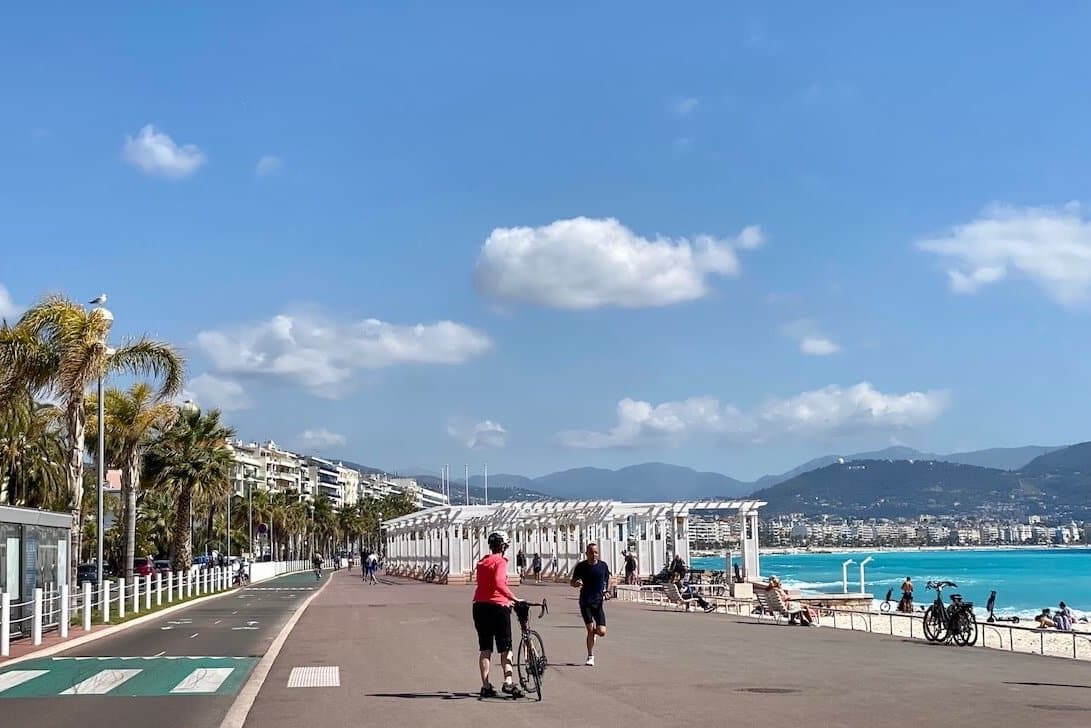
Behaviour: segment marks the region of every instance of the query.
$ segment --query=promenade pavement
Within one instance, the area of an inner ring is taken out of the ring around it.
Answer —
[[[35,658],[0,667],[0,725],[33,728],[218,728],[239,690],[293,612],[325,582],[317,583],[311,571],[277,578],[220,595],[50,657]]]
[[[470,620],[471,589],[386,579],[380,586],[365,586],[357,575],[340,574],[308,607],[285,643],[258,694],[245,725],[251,728],[332,728],[336,726],[510,726],[723,725],[746,721],[773,725],[870,726],[878,724],[980,726],[1069,726],[1091,724],[1091,665],[1085,662],[938,645],[825,628],[789,627],[732,615],[673,612],[656,606],[608,603],[609,636],[599,644],[596,667],[584,667],[584,634],[573,591],[562,585],[522,586],[515,593],[532,601],[546,596],[552,613],[532,624],[543,636],[550,661],[542,701],[477,700],[476,642]]]

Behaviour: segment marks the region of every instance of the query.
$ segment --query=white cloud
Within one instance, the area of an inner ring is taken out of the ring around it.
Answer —
[[[611,305],[630,308],[664,306],[701,298],[709,293],[708,276],[735,276],[740,270],[736,249],[755,249],[765,241],[760,226],[746,227],[735,239],[719,240],[704,234],[691,239],[645,238],[635,234],[614,218],[598,219],[580,217],[556,221],[543,227],[496,228],[485,241],[476,264],[475,281],[479,291],[502,300],[526,302],[554,308],[585,310]]]
[[[625,398],[617,404],[617,424],[606,432],[579,430],[561,432],[559,437],[562,444],[575,448],[633,448],[647,446],[675,446],[696,435],[705,434],[738,441],[757,442],[790,436],[821,439],[860,432],[909,428],[926,424],[936,419],[947,407],[948,397],[945,391],[913,392],[902,394],[883,394],[866,381],[847,388],[832,385],[786,399],[772,398],[748,413],[730,404],[723,405],[714,397],[699,397],[656,404]]]
[[[449,424],[447,428],[448,434],[471,449],[496,449],[506,447],[507,430],[499,423],[487,419],[472,425],[460,422]]]
[[[7,289],[0,283],[0,319],[14,319],[23,313],[24,308],[16,304]]]
[[[210,357],[215,372],[232,375],[262,375],[286,379],[302,385],[321,396],[337,398],[350,388],[355,371],[410,363],[433,364],[459,364],[483,354],[493,346],[485,333],[452,321],[406,326],[370,319],[353,322],[338,322],[314,315],[290,315],[282,314],[264,322],[232,329],[203,331],[197,337],[198,345]]]
[[[249,398],[241,384],[233,380],[205,373],[196,377],[189,382],[187,388],[179,395],[182,401],[188,399],[193,400],[199,407],[210,407],[228,411],[247,409],[252,405]]]
[[[136,139],[127,135],[123,150],[123,157],[126,162],[139,168],[146,173],[176,179],[187,177],[196,172],[206,161],[204,154],[194,144],[187,144],[180,147],[165,133],[156,129],[152,124],[143,127]]]
[[[782,333],[798,342],[801,353],[813,356],[827,356],[841,352],[841,347],[832,338],[822,333],[816,323],[807,319],[799,319],[789,323],[782,327]]]
[[[1087,302],[1091,295],[1091,220],[1086,219],[1079,203],[1070,203],[1060,207],[1031,207],[1021,208],[999,204],[991,206],[971,222],[954,226],[945,236],[918,241],[918,248],[936,254],[951,265],[947,272],[951,291],[962,294],[975,293],[988,285],[1002,281],[1010,275],[1017,275],[1033,281],[1052,299],[1066,305],[1074,305]]]
[[[266,155],[259,160],[256,167],[256,172],[257,176],[262,177],[273,175],[281,170],[283,166],[283,160],[276,156]]]
[[[325,428],[319,428],[314,430],[307,430],[302,433],[299,438],[305,449],[319,449],[327,447],[340,446],[346,445],[347,441],[345,436],[332,432]]]
[[[674,114],[680,117],[688,116],[696,110],[699,104],[699,99],[691,97],[677,99],[672,106],[672,110]]]

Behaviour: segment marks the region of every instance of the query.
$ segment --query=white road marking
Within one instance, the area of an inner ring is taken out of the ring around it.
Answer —
[[[303,687],[340,687],[339,666],[312,666],[310,667],[296,667],[292,669],[287,685],[288,688]]]
[[[197,668],[187,676],[184,680],[171,690],[171,694],[186,693],[214,693],[233,672],[235,668]]]
[[[223,621],[221,620],[217,620],[212,624],[216,625],[221,623]]]
[[[238,610],[236,610],[232,612],[232,615],[234,615],[238,613]]]
[[[50,671],[47,670],[13,670],[0,675],[0,693],[33,679]]]
[[[200,634],[198,633],[193,633],[195,634],[191,635],[189,639],[192,639],[198,636]]]
[[[60,695],[75,695],[106,694],[143,671],[139,669],[106,669],[79,683],[61,692]]]
[[[162,651],[153,656],[154,657],[160,657],[166,654],[166,651]]]

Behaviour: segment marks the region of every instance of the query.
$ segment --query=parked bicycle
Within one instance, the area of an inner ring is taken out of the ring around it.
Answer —
[[[539,633],[529,628],[530,607],[540,607],[539,620],[548,612],[547,600],[543,598],[540,603],[520,601],[515,602],[514,609],[520,625],[521,635],[515,654],[515,664],[521,687],[526,694],[535,693],[538,701],[542,701],[542,682],[548,663],[542,639]]]
[[[880,611],[883,613],[889,613],[891,610],[894,603],[892,600],[893,590],[891,587],[886,593],[884,601],[880,604]]]
[[[438,575],[438,565],[434,564],[425,572],[423,576],[423,580],[427,582],[434,582]]]
[[[956,588],[957,584],[950,581],[928,581],[926,589],[936,591],[936,598],[924,613],[923,626],[926,638],[933,642],[954,643],[961,646],[971,646],[976,643],[978,636],[978,625],[973,610],[973,603],[963,601],[960,594],[950,594],[950,604],[944,604],[942,593],[943,588]]]

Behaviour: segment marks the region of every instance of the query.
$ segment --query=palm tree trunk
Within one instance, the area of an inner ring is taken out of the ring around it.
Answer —
[[[69,400],[66,412],[66,421],[69,450],[69,454],[66,470],[68,493],[72,510],[74,541],[72,552],[77,557],[71,560],[77,563],[81,552],[82,520],[83,471],[86,419],[83,396],[81,394]]]
[[[137,504],[139,469],[139,457],[134,453],[128,460],[122,474],[122,482],[124,505],[125,541],[123,563],[126,579],[131,581],[135,558],[135,536],[137,513]]]
[[[192,502],[192,486],[183,486],[180,490],[177,505],[177,510],[175,514],[174,535],[172,547],[172,562],[175,572],[184,572],[188,571],[192,563],[190,511]]]

